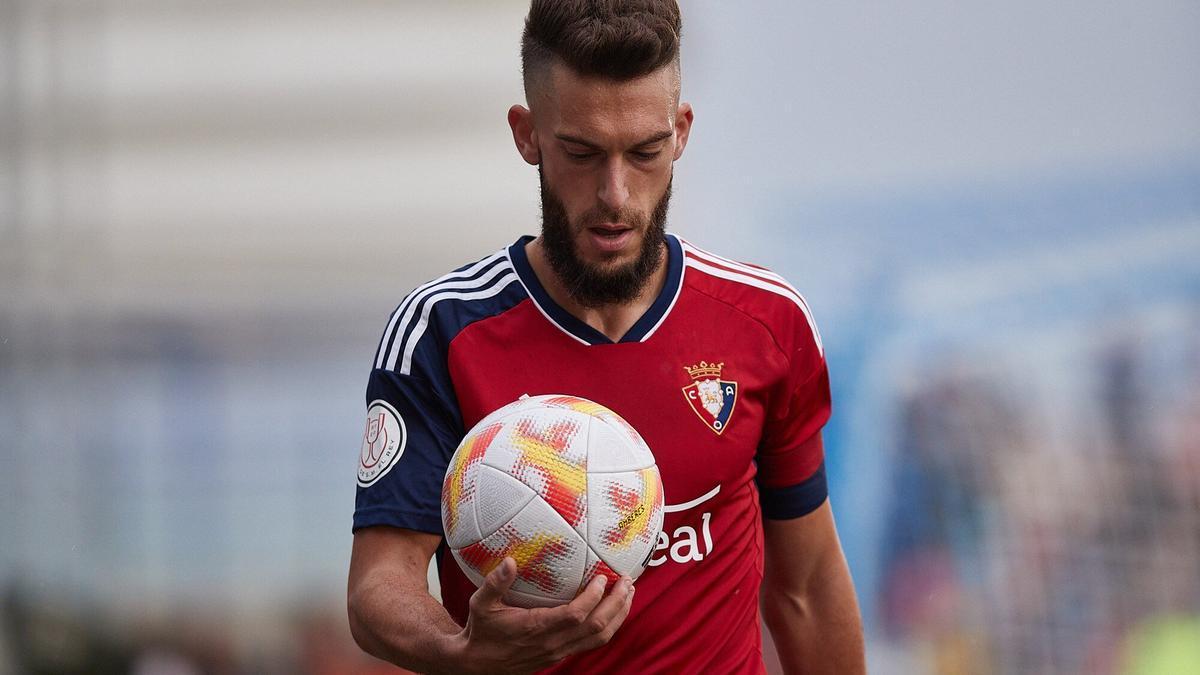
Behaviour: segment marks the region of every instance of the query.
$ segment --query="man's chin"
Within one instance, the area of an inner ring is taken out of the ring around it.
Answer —
[[[601,276],[610,277],[621,276],[637,265],[637,253],[631,254],[623,252],[610,254],[598,254],[578,257],[579,262],[593,273]]]

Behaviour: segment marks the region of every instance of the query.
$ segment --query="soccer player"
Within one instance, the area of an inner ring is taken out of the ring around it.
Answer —
[[[821,340],[808,307],[794,288],[773,272],[716,256],[664,231],[674,164],[686,147],[693,119],[692,106],[680,102],[679,11],[674,0],[532,0],[521,49],[527,107],[513,105],[507,116],[519,155],[539,169],[543,219],[540,237],[523,236],[506,248],[413,290],[392,314],[375,357],[367,389],[368,421],[360,457],[348,599],[351,630],[363,650],[409,669],[433,672],[565,672],[758,673],[764,671],[760,617],[765,619],[787,672],[856,674],[864,670],[862,631],[856,600],[827,499],[820,431],[830,413],[828,378]],[[447,464],[461,438],[481,417],[525,394],[580,395],[613,409],[640,431],[657,458],[667,502],[664,528],[635,593],[631,580],[595,577],[569,605],[523,610],[502,600],[517,579],[517,565],[507,557],[476,590],[443,547],[439,497]],[[443,605],[429,595],[425,570],[437,553]]]

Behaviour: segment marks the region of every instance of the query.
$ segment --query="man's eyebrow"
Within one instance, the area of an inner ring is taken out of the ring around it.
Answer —
[[[671,137],[673,133],[673,130],[665,130],[656,133],[638,143],[636,143],[634,147],[638,147],[648,145],[659,142]]]
[[[556,133],[555,137],[563,141],[578,144],[593,149],[602,149],[597,144],[582,138],[568,134]],[[673,130],[665,130],[656,133],[634,144],[634,147],[640,147],[662,141],[668,138],[673,134]]]

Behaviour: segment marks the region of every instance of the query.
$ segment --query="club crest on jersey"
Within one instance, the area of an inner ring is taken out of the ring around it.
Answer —
[[[694,382],[682,388],[688,404],[707,426],[719,435],[727,428],[737,400],[737,382],[720,379],[724,363],[710,363],[702,361],[697,365],[683,367]]]

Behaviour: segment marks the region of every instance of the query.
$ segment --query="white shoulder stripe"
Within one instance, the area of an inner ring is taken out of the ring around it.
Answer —
[[[754,268],[710,254],[703,253],[693,248],[688,249],[702,262],[720,267],[729,268],[733,271],[776,285],[782,290],[795,296],[795,300],[807,306],[807,303],[797,289],[796,289],[779,275],[768,271]]]
[[[490,286],[490,282],[498,276],[512,272],[511,266],[505,261],[496,265],[477,278],[471,279],[451,279],[425,289],[411,296],[408,305],[396,326],[396,335],[383,366],[388,369],[394,369],[401,352],[401,344],[409,342],[404,336],[413,322],[417,310],[427,298],[435,298],[448,292],[475,290],[486,286]],[[429,308],[434,304],[432,299],[424,304],[424,312],[426,316]]]
[[[421,316],[412,333],[404,343],[403,356],[399,372],[406,375],[411,374],[412,359],[416,348],[427,327],[432,309],[437,302],[446,299],[470,300],[488,298],[499,294],[518,279],[514,271],[506,266],[501,266],[506,271],[492,286],[469,292],[444,291],[433,295],[422,311]],[[389,369],[393,362],[389,360]]]
[[[506,255],[506,249],[495,253],[483,259],[460,271],[451,272],[418,287],[408,294],[393,314],[385,330],[376,354],[375,367],[382,368],[385,361],[385,352],[388,342],[395,331],[400,318],[411,304],[415,304],[415,299],[424,291],[444,282],[457,279],[464,279],[469,277]]]
[[[770,270],[759,268],[726,258],[696,247],[689,243],[685,243],[686,250],[690,251],[696,256],[709,262],[736,269],[749,275],[783,284],[794,293],[804,302],[804,298],[795,287],[790,284],[784,277]]]
[[[776,282],[785,286],[795,294],[803,305],[808,308],[807,300],[803,296],[795,287],[782,276],[770,270],[756,267],[720,256],[688,244],[688,249],[696,256],[716,264],[734,268],[745,273],[759,278]]]
[[[707,274],[764,290],[786,298],[798,306],[804,315],[812,333],[820,354],[824,355],[822,341],[814,319],[808,307],[799,294],[787,288],[782,287],[763,278],[735,271],[719,268],[692,257],[686,257],[685,262],[686,266],[693,267]]]
[[[691,251],[696,256],[715,264],[733,268],[755,277],[776,282],[785,286],[795,295],[815,329],[815,324],[812,320],[810,307],[802,294],[782,276],[770,270],[756,267],[730,259],[700,248],[686,241],[681,239],[687,251]]]

